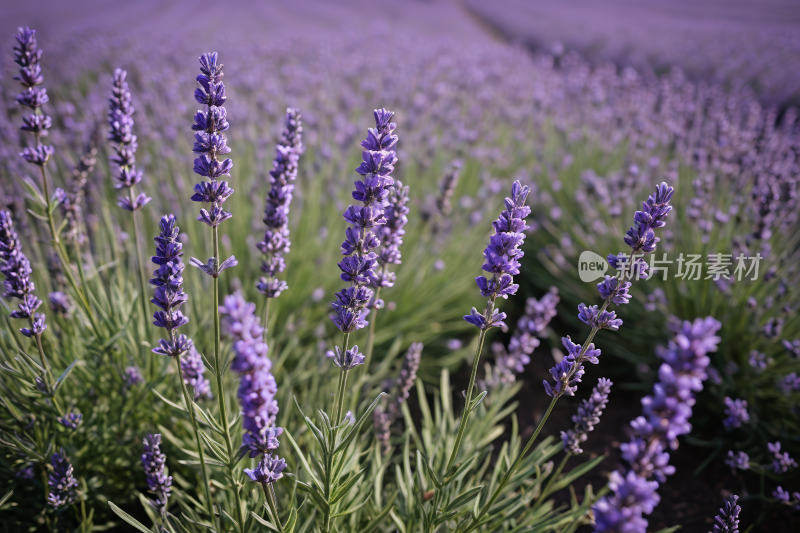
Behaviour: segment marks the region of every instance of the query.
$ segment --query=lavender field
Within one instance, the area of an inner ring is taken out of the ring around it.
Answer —
[[[797,531],[800,524],[800,329],[798,184],[800,168],[800,17],[790,2],[488,2],[445,0],[410,2],[146,2],[114,6],[99,1],[43,2],[0,7],[2,98],[7,112],[0,114],[0,272],[4,278],[0,327],[0,531],[431,533]]]

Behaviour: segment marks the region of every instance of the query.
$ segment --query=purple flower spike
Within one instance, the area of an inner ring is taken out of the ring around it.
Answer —
[[[11,213],[7,211],[0,211],[0,272],[5,278],[3,296],[7,298],[16,298],[22,300],[17,309],[10,314],[11,318],[26,319],[30,322],[30,327],[20,329],[21,333],[27,337],[35,337],[41,335],[47,327],[45,321],[45,314],[35,312],[43,302],[33,294],[35,286],[31,277],[32,271],[30,263],[22,250],[18,236],[15,230]]]
[[[279,410],[275,397],[278,389],[275,379],[271,372],[271,361],[267,356],[268,348],[263,339],[264,330],[260,324],[260,318],[255,315],[256,305],[246,301],[239,291],[226,297],[219,309],[222,319],[222,330],[233,342],[234,359],[231,364],[231,369],[240,374],[241,378],[238,394],[242,407],[242,420],[245,432],[239,454],[240,458],[256,450],[263,450],[265,446],[272,446],[283,430],[273,427]]]
[[[209,208],[201,208],[197,220],[213,228],[215,237],[218,227],[226,220],[230,219],[233,215],[222,208],[223,203],[235,192],[228,185],[228,181],[217,181],[222,176],[230,177],[233,164],[231,159],[219,160],[218,156],[230,153],[231,149],[223,132],[229,129],[226,110],[222,106],[227,100],[223,78],[223,65],[218,60],[217,51],[201,54],[199,59],[201,74],[195,78],[201,86],[194,91],[195,101],[208,107],[206,111],[198,110],[194,117],[195,122],[191,129],[195,131],[193,152],[200,155],[194,161],[193,172],[209,180],[195,185],[192,201],[209,204]],[[211,258],[205,263],[192,257],[190,264],[216,279],[223,270],[238,265],[234,256],[218,265],[218,257]]]
[[[590,398],[587,400],[583,400],[576,415],[573,415],[572,420],[575,424],[575,427],[565,432],[561,432],[561,438],[565,449],[574,454],[579,454],[583,451],[580,447],[580,443],[586,441],[588,433],[593,431],[595,425],[599,423],[601,415],[607,404],[610,391],[613,384],[611,381],[605,378],[599,378],[598,383],[592,391]]]
[[[48,483],[50,490],[47,500],[49,505],[57,509],[63,506],[73,504],[77,496],[78,481],[74,478],[73,469],[62,448],[59,452],[54,453],[51,458],[51,464],[53,469],[49,476]]]
[[[115,153],[112,161],[118,165],[118,173],[115,177],[117,181],[116,189],[130,188],[141,182],[143,177],[143,172],[136,169],[135,160],[135,154],[138,147],[137,138],[133,131],[134,122],[133,117],[134,109],[131,103],[131,95],[126,78],[128,72],[118,68],[114,71],[108,118],[109,130],[108,140],[112,142]],[[132,203],[129,197],[123,196],[118,199],[118,205],[123,209],[129,211],[139,211],[152,200],[141,192]]]
[[[284,428],[276,427],[267,427],[257,433],[245,433],[240,452],[241,456],[248,455],[251,459],[262,455],[267,455],[279,447],[279,442],[277,438],[282,434]]]
[[[20,67],[18,75],[13,78],[20,82],[25,90],[17,96],[18,105],[29,108],[34,112],[49,101],[46,89],[35,87],[44,81],[41,71],[40,61],[42,56],[42,50],[38,49],[35,30],[20,27],[15,37],[18,44],[14,47],[14,60]],[[28,162],[43,167],[54,153],[54,147],[40,144],[40,138],[47,135],[47,130],[53,125],[50,116],[35,113],[23,118],[22,130],[34,134],[35,146],[24,148],[20,156]]]
[[[724,507],[719,510],[719,514],[715,518],[715,522],[713,533],[738,533],[738,526],[739,522],[738,517],[740,513],[741,509],[737,504],[738,496],[733,495],[725,499]]]
[[[266,255],[261,269],[269,276],[260,279],[256,286],[267,298],[275,298],[288,288],[288,284],[274,277],[285,269],[283,255],[289,252],[291,244],[289,238],[288,219],[289,207],[293,197],[294,183],[297,176],[299,156],[303,153],[301,115],[297,109],[287,108],[284,129],[280,142],[276,148],[276,155],[270,175],[271,187],[266,199],[265,213],[263,221],[267,227],[263,241],[257,246]]]
[[[160,341],[159,346],[151,351],[157,354],[175,357],[184,353],[192,347],[192,342],[183,335],[176,337],[175,330],[190,321],[179,309],[188,299],[181,286],[184,266],[181,260],[182,252],[182,244],[178,241],[179,232],[174,215],[169,214],[162,217],[160,221],[160,233],[154,240],[156,244],[156,255],[151,258],[152,262],[160,267],[154,271],[154,278],[149,282],[156,286],[155,294],[150,302],[162,309],[153,315],[155,326],[169,330],[168,339]]]
[[[166,512],[168,499],[170,495],[172,482],[172,477],[166,475],[164,471],[166,458],[165,454],[160,450],[161,438],[161,434],[150,434],[147,438],[143,439],[143,453],[141,457],[143,468],[145,472],[149,491],[156,496],[151,500],[151,504],[162,514]]]
[[[362,155],[363,162],[355,171],[363,177],[355,183],[355,191],[352,195],[355,200],[361,202],[363,206],[348,206],[343,215],[351,227],[346,230],[346,239],[340,249],[345,257],[338,263],[342,280],[351,284],[350,290],[338,293],[330,318],[341,331],[349,333],[368,326],[368,322],[364,319],[369,313],[367,306],[379,304],[370,286],[377,288],[393,286],[396,275],[387,271],[387,264],[398,264],[400,260],[399,246],[402,242],[403,227],[407,221],[407,190],[390,176],[397,161],[396,152],[390,149],[397,143],[397,136],[393,134],[396,124],[392,122],[393,112],[383,109],[374,111],[376,129],[368,129],[368,138],[361,144],[365,149]],[[380,254],[370,251],[383,245]]]

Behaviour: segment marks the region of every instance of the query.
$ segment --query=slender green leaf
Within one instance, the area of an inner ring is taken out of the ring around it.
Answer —
[[[13,490],[12,490],[7,493],[1,498],[0,499],[0,506],[1,506],[12,496],[13,492]]]
[[[109,501],[108,503],[113,512],[126,522],[138,530],[144,533],[152,533],[152,531],[148,528],[143,525],[128,514],[113,503],[114,502]]]

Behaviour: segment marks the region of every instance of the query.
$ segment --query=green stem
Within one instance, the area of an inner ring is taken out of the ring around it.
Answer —
[[[234,484],[234,491],[236,510],[240,531],[244,531],[244,516],[241,503],[240,486],[234,475],[234,466],[233,462],[234,452],[229,427],[223,382],[223,374],[220,362],[220,325],[219,302],[219,280],[216,273],[213,278],[213,305],[214,327],[214,356],[218,393],[218,401],[220,410],[221,424],[223,428],[227,452],[229,459],[228,469]],[[218,229],[215,225],[212,229],[214,271],[217,272],[220,263],[218,237]]]
[[[272,483],[263,483],[262,485],[265,495],[267,501],[269,506],[275,522],[278,527],[280,532],[283,532],[283,527],[280,520],[278,514],[276,501],[274,493],[272,489]]]
[[[548,408],[527,444],[510,468],[506,472],[492,496],[482,508],[478,516],[473,518],[470,522],[465,532],[469,532],[473,527],[486,514],[497,499],[515,472],[522,460],[529,450],[538,436],[552,411],[560,395],[556,395],[552,399]]]
[[[193,402],[190,397],[184,378],[181,366],[181,357],[179,353],[176,357],[176,362],[178,369],[180,382],[182,391],[187,408],[189,411],[192,425],[196,440],[204,484],[204,489],[206,500],[207,511],[210,517],[210,521],[213,525],[214,519],[214,513],[213,504],[210,491],[210,483],[205,462],[204,451],[198,428]],[[174,343],[174,333],[171,332],[173,337]]]
[[[465,433],[467,420],[470,413],[470,407],[474,385],[478,368],[483,345],[485,340],[486,330],[482,329],[480,333],[468,387],[465,396],[466,403],[462,415],[455,443],[443,475],[446,477],[452,468]],[[486,311],[487,317],[491,317],[494,306],[494,298],[489,304]]]
[[[267,342],[267,335],[269,323],[270,305],[271,298],[265,295],[265,302],[263,316],[263,321],[262,326],[264,330],[264,342]]]
[[[134,243],[137,259],[137,270],[139,282],[142,316],[143,324],[146,324],[148,319],[146,291],[145,286],[145,275],[143,270],[144,266],[142,259],[143,255],[141,249],[137,211],[133,210],[131,215],[134,231]],[[155,365],[155,354],[149,353],[149,372],[151,380],[155,380],[156,376]],[[129,199],[132,206],[135,205],[134,186],[129,187]],[[144,349],[140,344],[139,349]],[[144,340],[143,336],[140,340]]]

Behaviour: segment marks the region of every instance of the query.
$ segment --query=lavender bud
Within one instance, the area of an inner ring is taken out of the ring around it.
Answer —
[[[147,438],[143,439],[144,452],[141,457],[143,468],[145,472],[149,491],[155,495],[155,499],[151,500],[152,505],[162,514],[166,512],[168,499],[170,495],[172,482],[172,476],[167,476],[164,472],[166,457],[160,449],[161,439],[161,434],[150,434]]]
[[[50,488],[50,492],[47,498],[48,504],[57,509],[57,508],[74,503],[77,496],[78,481],[73,477],[73,468],[65,455],[63,448],[58,452],[54,453],[51,458],[51,464],[53,469],[49,476],[48,483]]]

